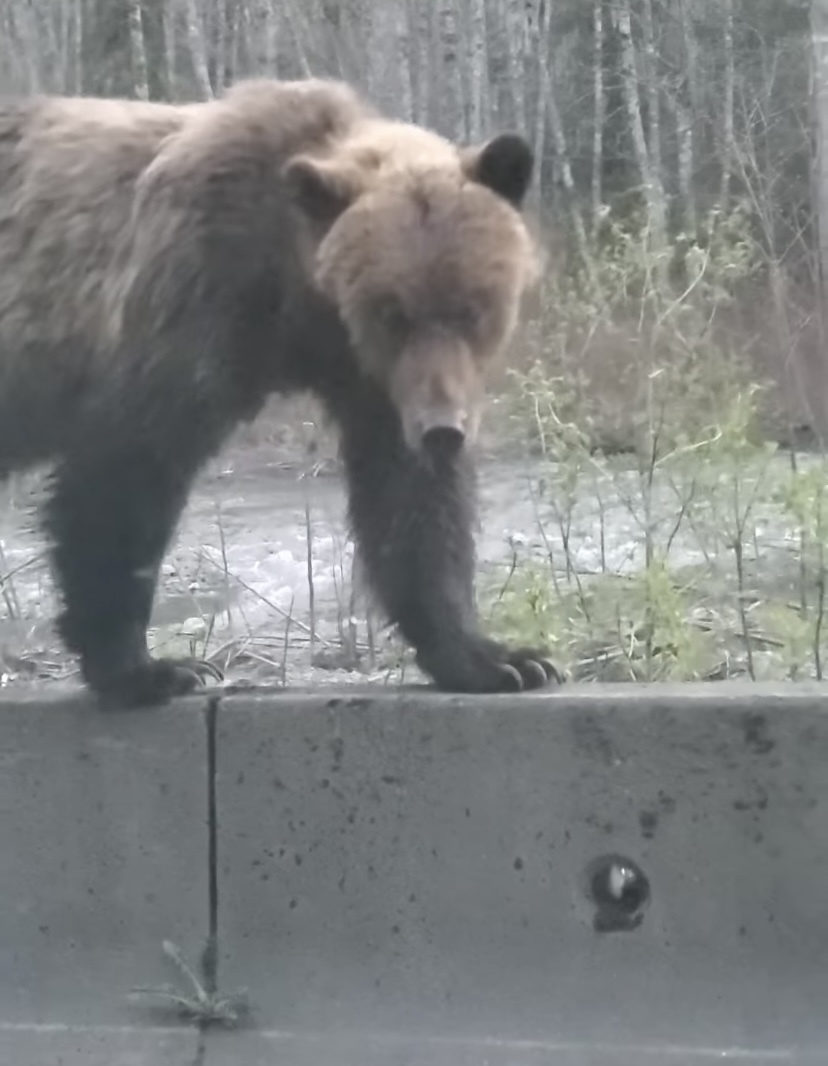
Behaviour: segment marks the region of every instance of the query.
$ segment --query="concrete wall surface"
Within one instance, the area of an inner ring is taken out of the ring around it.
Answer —
[[[699,1066],[707,1062],[828,1064],[828,688],[717,683],[695,686],[592,686],[514,697],[447,697],[425,689],[345,689],[208,695],[152,711],[106,712],[78,693],[58,698],[0,696],[0,1065],[19,1066],[506,1066]]]

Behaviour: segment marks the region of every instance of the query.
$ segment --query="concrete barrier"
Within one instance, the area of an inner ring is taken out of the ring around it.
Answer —
[[[0,701],[0,1061],[9,1064],[265,1066],[637,1066],[734,1061],[753,1063],[828,1063],[828,691],[818,686],[711,685],[590,687],[516,698],[446,698],[424,689],[275,692],[192,699],[160,711],[105,714],[80,699]],[[251,1011],[234,1029],[204,1031],[177,1019],[170,996],[129,997],[130,987],[168,985],[193,1001],[198,995],[161,951],[170,940],[197,971],[203,997],[194,1014],[234,1021],[237,989],[247,987]]]

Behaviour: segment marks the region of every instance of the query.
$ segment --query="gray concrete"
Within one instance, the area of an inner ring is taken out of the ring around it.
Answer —
[[[203,1040],[197,1032],[171,1029],[93,1026],[18,1026],[0,1027],[0,1062],[7,1066],[196,1066],[204,1060]]]
[[[441,1056],[428,1044],[389,1061],[594,1062],[644,1061],[644,1048],[676,1048],[675,1061],[695,1062],[691,1048],[709,1048],[708,1055],[764,1053],[752,1061],[793,1061],[794,1052],[812,1049],[828,1061],[828,699],[819,688],[761,690],[709,685],[675,689],[594,689],[508,700],[395,696],[239,698],[222,706],[218,729],[218,788],[221,981],[229,988],[243,982],[253,988],[261,1025],[300,1034],[372,1033],[473,1043]],[[648,877],[652,893],[637,929],[596,933],[584,876],[593,860],[610,852],[635,861]],[[284,1052],[283,1063],[309,1063],[308,1049]],[[316,1063],[339,1062],[336,1053],[318,1053]],[[491,1053],[474,1052],[480,1041],[490,1041]]]
[[[825,1064],[828,1051],[828,688],[714,685],[574,689],[510,699],[441,697],[419,689],[225,695],[211,714],[198,698],[164,710],[106,715],[81,700],[0,703],[0,1064],[82,1066],[607,1066],[702,1066],[709,1062]],[[131,985],[183,984],[161,954],[161,941],[173,939],[195,965],[212,921],[217,931],[219,995],[247,987],[255,1014],[239,1029],[204,1034],[127,998]],[[625,905],[614,907],[605,887],[611,865],[630,871]]]
[[[163,984],[171,979],[170,966],[162,953],[162,942],[169,938],[195,959],[204,946],[208,930],[205,722],[203,709],[104,714],[82,700],[0,701],[0,1025],[14,1035],[14,1026],[129,1024],[141,1009],[128,998],[131,986]],[[0,1055],[0,1063],[18,1063],[21,1059]]]
[[[825,1053],[809,1055],[788,1050],[745,1053],[743,1049],[671,1045],[602,1046],[588,1040],[575,1044],[494,1041],[437,1041],[427,1039],[381,1039],[371,1035],[356,1038],[276,1033],[254,1034],[212,1034],[207,1041],[207,1066],[316,1066],[465,1066],[712,1066],[718,1064],[743,1066],[825,1066]]]

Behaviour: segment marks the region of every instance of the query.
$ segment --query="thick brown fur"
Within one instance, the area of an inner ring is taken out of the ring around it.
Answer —
[[[479,634],[473,602],[473,479],[467,444],[475,434],[486,369],[506,346],[536,267],[535,252],[518,210],[531,174],[531,153],[511,134],[476,148],[459,147],[420,127],[385,120],[343,83],[313,81],[240,83],[219,100],[183,106],[86,99],[36,98],[0,106],[0,474],[44,461],[55,463],[54,486],[45,516],[64,599],[60,633],[81,659],[84,679],[102,695],[129,702],[155,702],[194,686],[200,666],[149,659],[145,633],[160,563],[195,474],[241,419],[254,417],[271,391],[311,390],[340,425],[354,531],[370,582],[390,617],[415,646],[422,666],[445,688],[487,692],[542,683],[558,674],[537,652],[507,650]]]

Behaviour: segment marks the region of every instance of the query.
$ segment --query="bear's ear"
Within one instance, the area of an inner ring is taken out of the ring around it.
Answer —
[[[307,156],[297,156],[290,160],[285,167],[283,174],[289,196],[304,214],[313,222],[327,226],[332,225],[337,218],[356,198],[360,191],[360,184],[356,173],[353,168],[330,161],[313,159]]]
[[[534,164],[534,153],[526,140],[518,134],[504,133],[494,137],[481,147],[465,152],[465,169],[469,178],[486,186],[517,208],[522,205],[531,181]]]

